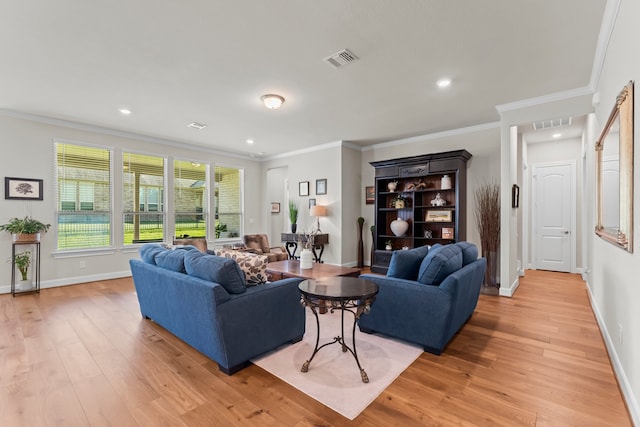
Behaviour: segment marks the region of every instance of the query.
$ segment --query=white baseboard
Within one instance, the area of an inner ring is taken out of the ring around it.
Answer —
[[[72,285],[89,282],[127,277],[131,276],[131,270],[126,270],[124,271],[99,274],[51,280],[41,282],[41,289]],[[0,294],[9,293],[11,292],[11,288],[10,284],[0,286]]]
[[[519,285],[519,279],[517,276],[509,288],[506,288],[501,286],[500,288],[499,295],[501,296],[512,297],[517,289]]]
[[[640,405],[636,396],[635,396],[626,374],[618,356],[612,339],[609,334],[603,319],[599,311],[595,300],[591,292],[591,289],[587,281],[587,290],[591,306],[594,313],[601,332],[616,376],[625,401],[633,422],[635,426],[640,426]]]

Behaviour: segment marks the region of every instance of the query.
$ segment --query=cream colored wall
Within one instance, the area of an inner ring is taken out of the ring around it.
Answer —
[[[21,201],[0,199],[0,223],[5,223],[9,218],[30,215],[46,223],[52,224],[52,230],[42,239],[41,266],[42,287],[55,286],[129,275],[128,259],[137,257],[137,251],[124,249],[119,241],[117,230],[122,228],[122,218],[118,213],[122,202],[114,197],[114,252],[105,255],[88,254],[77,257],[54,258],[56,240],[55,236],[54,163],[54,138],[115,148],[115,171],[120,170],[117,159],[121,158],[122,150],[169,156],[171,162],[175,158],[210,163],[212,168],[216,164],[244,168],[246,183],[261,182],[261,170],[255,161],[221,155],[211,152],[177,145],[167,145],[134,139],[118,135],[109,135],[92,131],[87,125],[84,130],[0,115],[0,138],[3,148],[3,154],[0,158],[0,168],[4,176],[44,179],[44,201]],[[245,184],[244,206],[246,212],[259,212],[262,204],[261,188]],[[11,254],[11,236],[7,233],[0,233],[0,260],[9,259]],[[0,292],[8,292],[10,284],[10,268],[3,268],[0,277]],[[114,177],[116,185],[121,182],[117,172]],[[251,215],[245,218],[245,229],[252,229],[246,226]],[[211,191],[210,202],[214,198]]]
[[[597,135],[606,120],[620,91],[629,80],[635,80],[634,137],[635,144],[634,155],[634,225],[634,253],[630,253],[609,244],[592,233],[588,233],[592,250],[591,269],[588,275],[588,284],[593,304],[621,386],[636,425],[640,425],[640,327],[640,312],[637,305],[640,300],[640,209],[640,102],[638,94],[640,90],[640,57],[637,43],[640,38],[640,27],[636,21],[640,13],[640,1],[622,0],[612,35],[608,47],[601,76],[596,89],[600,101],[596,108]],[[594,141],[589,141],[588,154],[589,165],[594,165]],[[590,172],[587,193],[595,194],[594,173]],[[593,230],[595,224],[592,216],[587,228]],[[591,207],[595,209],[593,201]]]
[[[265,177],[267,170],[280,167],[287,166],[286,171],[290,194],[299,207],[298,232],[305,230],[309,232],[317,220],[309,215],[308,203],[310,198],[316,198],[316,204],[327,206],[328,216],[320,219],[322,233],[329,233],[329,244],[325,246],[323,261],[333,264],[343,264],[342,249],[343,240],[342,236],[343,206],[342,181],[341,173],[342,143],[332,143],[318,149],[312,150],[307,150],[263,162],[262,169]],[[315,195],[315,180],[327,178],[327,195]],[[310,196],[298,196],[298,183],[302,181],[309,181]],[[275,184],[263,182],[261,186],[265,189]]]
[[[342,264],[348,266],[357,266],[357,261],[358,231],[357,218],[361,216],[361,208],[364,203],[364,197],[362,192],[365,188],[362,184],[360,164],[361,162],[361,150],[346,146],[342,146],[342,192],[343,196],[342,201],[342,238],[341,253]],[[363,241],[370,240],[369,224],[365,223],[363,227]]]

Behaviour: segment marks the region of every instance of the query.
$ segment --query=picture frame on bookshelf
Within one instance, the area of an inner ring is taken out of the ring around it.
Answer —
[[[454,229],[449,227],[443,227],[442,230],[442,238],[445,239],[454,239]]]
[[[452,210],[428,210],[425,218],[425,222],[452,222]]]

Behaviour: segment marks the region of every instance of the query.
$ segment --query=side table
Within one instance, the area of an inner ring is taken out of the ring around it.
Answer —
[[[317,333],[315,348],[310,358],[304,362],[301,368],[301,372],[308,372],[310,364],[317,353],[323,348],[332,344],[339,343],[342,348],[342,352],[350,352],[354,358],[360,372],[362,382],[368,383],[369,379],[358,358],[356,347],[355,331],[357,322],[362,313],[368,313],[374,301],[379,290],[378,285],[365,279],[350,277],[337,276],[320,279],[310,279],[300,282],[299,287],[301,294],[301,304],[311,309],[316,319]],[[325,307],[325,301],[330,301],[330,309],[332,313],[336,308],[341,310],[341,334],[331,341],[319,346],[320,332],[320,325],[318,311]],[[345,322],[344,315],[345,311],[352,313],[354,317],[352,332],[352,346],[347,345],[345,340],[344,327]]]

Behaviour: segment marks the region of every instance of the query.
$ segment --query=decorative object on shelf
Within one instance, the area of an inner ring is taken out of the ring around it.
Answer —
[[[407,207],[407,199],[400,195],[396,195],[391,201],[391,207],[399,209],[403,209],[403,208]]]
[[[271,213],[280,213],[280,203],[276,202],[271,202]]]
[[[399,181],[396,180],[389,182],[387,185],[388,190],[391,192],[395,192],[397,188],[398,182]]]
[[[327,179],[317,179],[315,183],[316,185],[316,195],[326,195],[327,193]]]
[[[375,202],[375,193],[374,186],[366,186],[365,189],[365,203],[368,204],[374,204]]]
[[[446,200],[442,198],[440,193],[437,193],[434,199],[430,201],[431,206],[441,207],[446,205],[447,203],[447,201]]]
[[[392,246],[392,242],[391,240],[387,240],[385,243],[385,250],[389,251],[393,249]]]
[[[400,218],[396,218],[398,219],[392,221],[390,224],[390,228],[393,234],[398,237],[405,235],[409,227],[409,226],[408,222]]]
[[[480,234],[482,257],[486,258],[487,262],[483,289],[484,293],[498,294],[496,291],[500,286],[497,279],[497,266],[498,248],[500,241],[500,189],[498,184],[492,181],[488,183],[486,182],[479,186],[474,192],[475,200],[475,209],[474,214],[476,225]]]
[[[363,253],[364,249],[363,240],[363,227],[365,220],[363,217],[358,217],[357,221],[358,225],[358,239],[357,246],[358,244],[357,253],[357,268],[363,268],[364,266]]]
[[[425,230],[424,233],[424,237],[427,238],[432,238],[433,234],[432,230]]]
[[[299,182],[299,196],[309,196],[309,181],[302,181],[304,182]]]
[[[443,227],[442,230],[442,238],[445,239],[454,239],[454,229],[449,227]]]
[[[325,206],[319,205],[315,205],[310,208],[310,216],[312,217],[316,217],[317,222],[316,225],[316,233],[321,233],[319,218],[322,217],[326,217],[327,215],[327,207]]]
[[[297,204],[292,201],[289,201],[288,208],[289,206],[289,217],[291,224],[291,231],[292,233],[296,233],[297,228],[298,210]]]
[[[451,179],[448,175],[444,175],[441,179],[441,189],[444,190],[448,190],[452,188],[452,184]]]
[[[426,222],[452,222],[452,210],[428,210],[425,219]]]
[[[50,224],[45,224],[26,215],[24,218],[19,218],[15,217],[9,220],[7,224],[0,225],[0,231],[5,231],[11,233],[13,242],[35,242],[40,241],[41,233],[46,233],[50,227]]]
[[[43,200],[43,179],[14,178],[12,177],[5,177],[5,199],[10,200]]]
[[[422,177],[416,182],[410,183],[406,186],[406,190],[409,191],[414,191],[427,188],[427,184]]]

